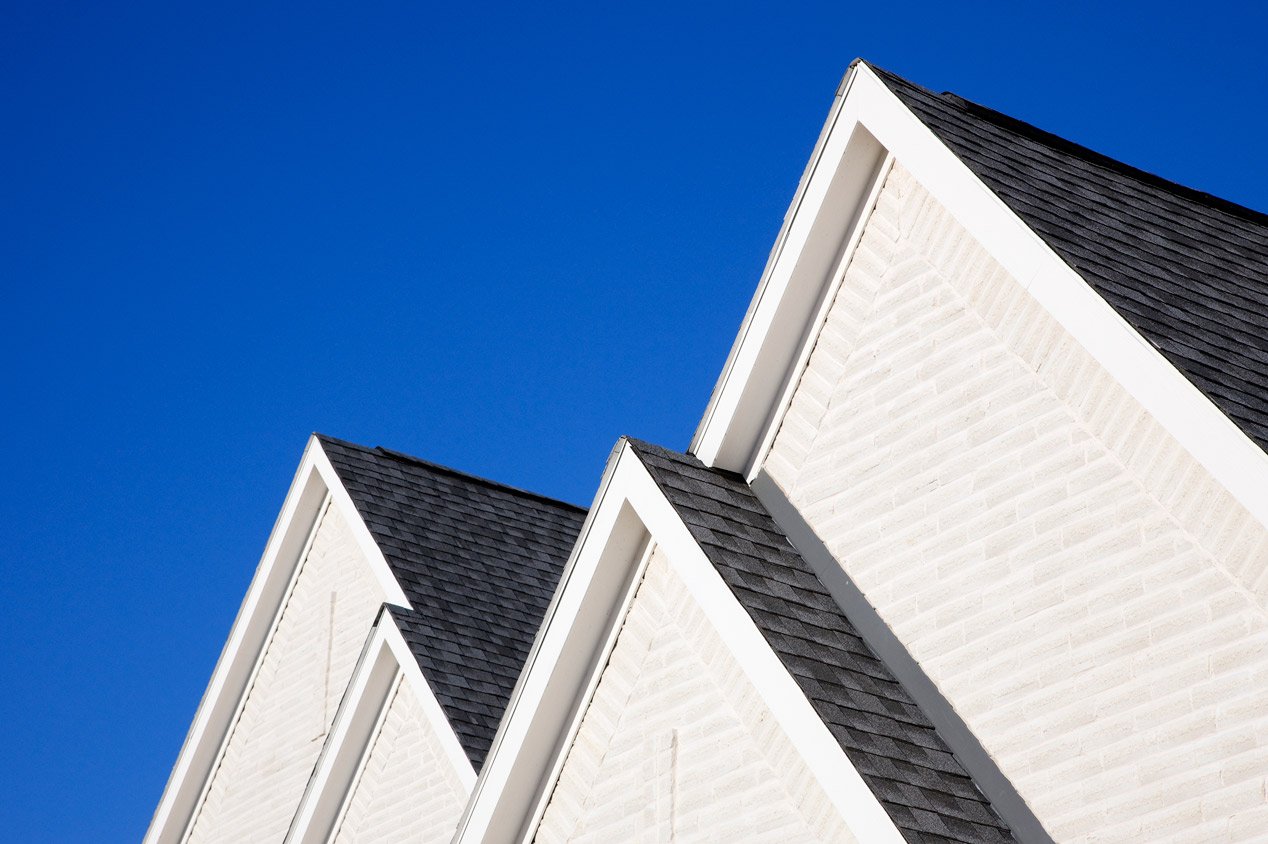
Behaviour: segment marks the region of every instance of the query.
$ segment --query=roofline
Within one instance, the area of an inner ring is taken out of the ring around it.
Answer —
[[[181,841],[200,804],[221,756],[272,635],[325,513],[333,506],[345,518],[387,601],[408,606],[407,599],[315,435],[310,437],[272,532],[189,729],[144,839],[149,844]]]
[[[858,840],[901,844],[902,834],[789,673],[711,563],[628,441],[621,439],[610,458],[598,496],[516,688],[455,835],[453,844],[472,844],[483,841],[528,842],[536,831],[639,585],[654,546],[663,547],[670,562],[732,652],[782,729]]]
[[[869,62],[862,62],[874,73],[923,92],[933,97],[950,101],[980,118],[1041,144],[1077,157],[1086,162],[1221,212],[1264,226],[1268,226],[1268,214],[1197,188],[1191,187],[1135,166],[1043,129],[1035,125],[949,91],[937,92]]]
[[[1258,521],[1268,528],[1268,455],[1071,268],[986,185],[899,99],[865,62],[853,64],[842,95],[838,97],[750,309],[690,449],[707,465],[734,470],[752,480],[765,457],[850,258],[864,218],[885,169],[866,153],[869,139],[879,153],[902,164],[963,227],[1113,378]],[[842,219],[854,220],[844,233]]]
[[[370,630],[284,840],[296,844],[315,844],[327,841],[339,827],[368,759],[371,745],[380,730],[396,692],[404,683],[418,699],[426,716],[426,725],[438,738],[444,754],[469,796],[477,776],[440,704],[395,621],[390,605],[383,604]]]
[[[317,432],[312,434],[320,441],[326,441],[365,452],[369,452],[401,462],[421,467],[436,472],[514,494],[521,497],[533,499],[552,506],[585,513],[585,507],[535,492],[527,490],[430,461],[402,452],[382,446],[369,447]]]
[[[796,190],[743,321],[688,450],[707,464],[740,471],[751,463],[778,399],[777,388],[806,333],[808,316],[820,309],[825,285],[805,282],[832,275],[841,255],[861,231],[860,223],[885,160],[885,151],[866,130],[860,131],[851,93],[866,64],[856,58],[844,76]]]

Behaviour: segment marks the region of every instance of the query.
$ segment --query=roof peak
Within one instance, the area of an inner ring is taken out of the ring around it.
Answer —
[[[419,467],[432,472],[443,474],[522,497],[532,499],[548,505],[584,513],[587,508],[556,498],[490,479],[382,446],[366,446],[314,431],[313,436],[323,443],[331,443],[402,463]]]

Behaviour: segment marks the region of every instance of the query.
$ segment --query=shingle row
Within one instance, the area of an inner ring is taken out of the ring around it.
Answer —
[[[322,446],[410,602],[414,611],[393,607],[391,611],[477,772],[480,768],[585,517],[584,509],[460,473],[386,449],[364,447],[318,434]]]
[[[738,600],[908,841],[1011,842],[1014,838],[907,691],[871,651],[806,562],[802,559],[740,476],[706,467],[695,458],[634,440],[630,444]]]

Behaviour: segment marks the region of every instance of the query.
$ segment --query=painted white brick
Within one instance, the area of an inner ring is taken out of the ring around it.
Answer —
[[[355,844],[359,842],[419,842],[439,844],[450,840],[467,801],[467,792],[448,759],[419,701],[408,683],[400,683],[390,700],[378,733],[372,740],[364,766],[348,797],[342,821],[334,839],[337,844]]]
[[[898,165],[888,178],[764,465],[1055,836],[1060,841],[1268,840],[1268,532],[1252,518]]]
[[[258,674],[232,727],[229,741],[190,829],[190,842],[279,842],[287,830],[376,613],[384,597],[344,518],[332,507],[327,509],[264,655]]]
[[[554,790],[535,838],[541,842],[737,841],[762,842],[854,841],[853,837],[828,798],[685,586],[658,549],[653,555]]]

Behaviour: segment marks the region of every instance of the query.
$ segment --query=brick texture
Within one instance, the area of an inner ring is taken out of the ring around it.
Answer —
[[[194,842],[275,842],[283,839],[379,605],[385,599],[342,516],[331,506],[324,515],[266,651],[256,679],[231,730],[227,747],[198,809],[187,840]]]
[[[364,767],[349,796],[343,819],[334,839],[337,844],[355,844],[359,842],[417,842],[441,844],[450,840],[467,801],[467,793],[433,731],[419,701],[407,683],[400,683],[392,696],[379,731],[372,741]]]
[[[890,174],[764,465],[1001,767],[1050,832],[1059,841],[1159,841],[1268,840],[1268,534],[898,165]]]
[[[854,841],[846,825],[743,674],[733,656],[659,550],[651,560],[555,788],[535,839],[541,842],[648,842],[731,841],[762,842]]]

